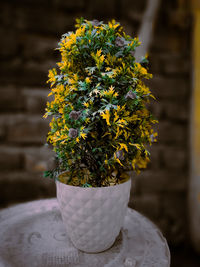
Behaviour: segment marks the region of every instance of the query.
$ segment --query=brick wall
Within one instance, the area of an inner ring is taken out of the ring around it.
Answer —
[[[141,190],[140,196],[138,196],[138,204],[146,213],[146,208],[151,214],[148,213],[166,234],[168,240],[175,244],[177,244],[188,238],[187,198],[187,194],[189,175],[189,124],[190,108],[191,86],[191,25],[192,19],[189,12],[189,1],[162,1],[152,46],[150,52],[151,70],[155,77],[149,83],[159,102],[152,107],[160,122],[158,143],[152,149],[152,164],[151,169],[143,173],[142,177],[138,178],[138,183]]]
[[[2,207],[15,203],[46,197],[55,197],[55,184],[50,180],[41,178],[42,172],[52,163],[52,153],[44,145],[49,123],[42,118],[47,98],[48,89],[46,84],[48,69],[54,66],[60,57],[54,49],[62,34],[72,29],[76,17],[83,16],[88,19],[97,19],[106,21],[111,18],[119,20],[129,34],[136,36],[146,1],[120,0],[102,0],[97,1],[75,0],[71,1],[53,0],[32,0],[10,1],[2,0],[0,4],[0,33],[1,37],[0,48],[0,177],[0,202]],[[151,107],[160,122],[158,143],[151,149],[152,159],[148,169],[138,176],[134,175],[131,199],[129,205],[135,208],[150,218],[162,229],[168,240],[177,243],[183,242],[187,236],[187,207],[186,203],[188,176],[188,143],[189,103],[191,91],[190,70],[190,49],[191,19],[188,12],[188,1],[163,0],[160,9],[155,30],[155,34],[152,46],[150,50],[151,71],[155,76],[149,84],[158,100]]]

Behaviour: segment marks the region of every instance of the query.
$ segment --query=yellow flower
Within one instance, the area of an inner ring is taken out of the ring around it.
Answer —
[[[152,76],[152,74],[148,73],[146,68],[142,67],[140,63],[135,63],[135,71],[138,72],[146,78],[151,78]]]
[[[62,61],[64,62],[58,62],[57,65],[59,66],[60,70],[65,70],[66,67],[68,67],[69,69],[70,65],[67,61]]]
[[[106,120],[107,125],[111,126],[109,125],[111,125],[109,119],[110,119],[110,115],[109,110],[104,111],[106,112],[101,113],[101,116],[104,117],[102,118]]]
[[[70,38],[73,42],[74,44],[76,41],[76,35],[77,34],[73,33],[69,36]]]
[[[119,143],[120,147],[119,150],[125,149],[128,153],[128,148],[126,144],[122,143]]]
[[[111,54],[108,53],[106,56],[105,63],[106,61],[107,65],[115,66],[114,65],[114,64],[117,60],[117,58],[116,57],[111,55]]]
[[[68,81],[69,83],[73,85],[77,84],[77,80],[73,78],[69,78]]]
[[[48,112],[46,112],[43,116],[43,118],[47,118],[48,116]]]
[[[112,85],[111,87],[110,85],[109,90],[105,90],[104,89],[103,94],[109,97],[112,96],[117,97],[118,95],[118,93],[114,91],[114,87]]]
[[[122,132],[119,128],[118,126],[117,129],[116,135],[114,139],[117,139],[119,135],[120,136],[122,133]]]
[[[64,113],[64,107],[60,107],[59,109],[59,113],[62,114]]]
[[[51,86],[53,86],[55,84],[56,80],[55,76],[57,75],[57,72],[55,68],[49,70],[49,75],[48,73],[49,81],[48,79],[47,83],[50,82],[51,82]]]
[[[148,157],[147,156],[144,160],[141,156],[140,158],[137,162],[138,167],[141,168],[146,168],[149,161],[150,161]]]
[[[142,83],[138,83],[137,88],[136,86],[136,91],[141,93],[145,95],[149,95],[151,92],[149,88],[143,84]]]
[[[84,34],[85,30],[85,24],[84,26],[77,29],[76,32],[76,36],[82,36]]]
[[[102,50],[100,48],[98,51],[97,49],[96,57],[100,57],[102,52]]]
[[[108,24],[109,28],[110,28],[113,29],[111,28],[116,29],[119,25],[120,27],[120,24],[116,24],[116,21],[114,19],[110,22],[109,20]]]
[[[104,55],[101,55],[100,57],[100,61],[99,59],[100,63],[104,63],[103,62],[105,58]]]
[[[104,55],[101,55],[102,51],[100,48],[99,51],[98,49],[96,54],[95,55],[92,51],[91,55],[94,59],[96,63],[97,68],[100,69],[103,64],[105,58]]]
[[[117,110],[118,112],[123,111],[125,110],[126,104],[122,106],[117,105]]]
[[[123,128],[123,126],[124,128],[126,124],[127,126],[127,121],[124,119],[120,119],[117,121],[117,125]]]
[[[87,84],[91,82],[91,80],[88,76],[85,80],[85,81]]]
[[[114,91],[114,87],[112,85],[109,87],[109,91],[113,93]]]
[[[115,110],[114,115],[114,122],[118,120],[119,118],[119,116]]]
[[[63,45],[60,50],[62,51],[60,52],[64,51],[64,47],[66,49],[70,49],[74,42],[72,38],[71,40],[68,36],[68,38],[65,38],[62,43],[63,43]]]
[[[122,167],[123,165],[119,159],[117,157],[116,160]]]
[[[118,95],[118,93],[116,92],[112,95],[115,97],[119,96]]]
[[[66,124],[64,126],[64,130],[67,130],[68,132],[69,128]]]
[[[86,133],[83,133],[83,131],[80,135],[85,141],[86,135]]]

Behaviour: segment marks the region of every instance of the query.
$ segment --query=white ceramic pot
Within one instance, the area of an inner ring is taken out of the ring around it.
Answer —
[[[90,188],[86,188],[67,185],[56,180],[57,193],[57,197],[61,212],[64,224],[65,224],[68,235],[76,248],[85,252],[91,253],[95,253],[103,251],[111,247],[119,233],[127,210],[127,205],[129,200],[131,183],[131,178],[127,182],[117,185],[105,187]]]

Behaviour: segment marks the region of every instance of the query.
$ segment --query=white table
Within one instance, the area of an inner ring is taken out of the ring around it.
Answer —
[[[146,267],[166,267],[170,266],[170,255],[167,243],[158,228],[146,218],[137,212],[128,208],[123,227],[114,245],[108,250],[104,252],[95,254],[90,254],[84,253],[76,249],[70,241],[66,234],[56,199],[47,199],[45,200],[35,201],[22,204],[0,211],[0,267],[62,267],[66,266],[71,267],[77,267],[81,266],[88,267],[121,267],[125,266]]]

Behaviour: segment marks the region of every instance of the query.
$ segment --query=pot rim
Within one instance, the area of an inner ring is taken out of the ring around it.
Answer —
[[[128,177],[130,178],[126,181],[122,183],[108,186],[94,187],[85,187],[70,185],[64,183],[58,180],[58,179],[57,177],[55,182],[59,184],[62,184],[62,186],[66,186],[72,188],[77,188],[90,190],[93,189],[97,189],[95,190],[99,189],[97,190],[102,189],[111,188],[115,187],[116,189],[116,186],[119,187],[131,182],[131,177]]]

